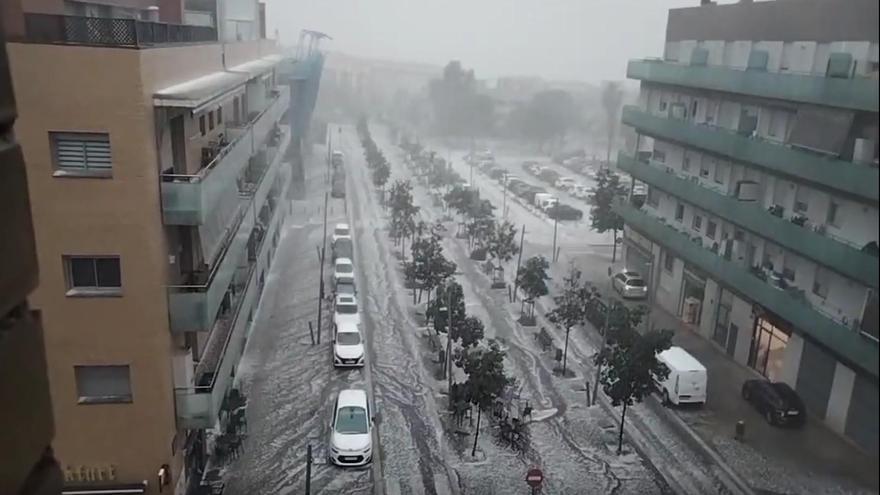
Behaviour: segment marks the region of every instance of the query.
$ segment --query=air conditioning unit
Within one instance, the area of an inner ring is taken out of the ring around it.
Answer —
[[[853,151],[853,162],[860,163],[871,163],[873,160],[875,144],[873,139],[863,138],[856,138]]]
[[[760,184],[754,181],[745,180],[737,182],[736,186],[736,196],[739,201],[756,201],[759,199],[760,189]]]

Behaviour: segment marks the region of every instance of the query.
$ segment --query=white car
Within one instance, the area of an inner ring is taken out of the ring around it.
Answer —
[[[573,196],[577,198],[586,199],[589,195],[590,191],[590,187],[580,184],[575,184],[570,191]]]
[[[349,467],[358,467],[368,465],[372,460],[372,427],[373,421],[366,391],[359,389],[347,389],[339,392],[334,407],[330,427],[329,452],[329,461],[334,465]]]
[[[364,366],[364,358],[365,354],[363,340],[358,325],[351,322],[347,322],[336,326],[333,347],[334,367],[360,367]]]
[[[341,257],[336,259],[334,263],[333,280],[334,289],[339,283],[349,283],[354,284],[354,268],[352,260],[348,258]]]
[[[575,186],[576,182],[574,178],[568,177],[561,177],[555,181],[555,187],[565,190],[569,189]]]
[[[360,318],[357,300],[354,295],[344,294],[340,294],[336,296],[333,320],[334,321],[334,325],[339,326],[345,323],[349,323],[360,324]]]
[[[332,236],[332,243],[335,244],[337,240],[342,239],[352,239],[351,230],[349,225],[345,223],[340,223],[335,226]]]

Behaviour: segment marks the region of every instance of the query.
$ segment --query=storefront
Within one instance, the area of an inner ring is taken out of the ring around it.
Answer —
[[[683,273],[683,277],[681,297],[679,307],[679,313],[684,322],[699,327],[700,323],[706,285],[706,278],[698,269],[686,264]]]
[[[773,319],[767,315],[756,317],[755,327],[750,350],[748,364],[770,380],[779,381],[781,378],[785,355],[785,350],[791,335],[791,328],[783,321]]]

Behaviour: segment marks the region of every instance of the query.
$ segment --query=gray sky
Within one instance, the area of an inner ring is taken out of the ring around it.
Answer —
[[[335,38],[325,46],[333,50],[363,56],[442,65],[452,59],[460,59],[465,66],[474,68],[479,78],[492,78],[501,75],[538,75],[548,79],[596,81],[625,78],[625,67],[627,59],[661,55],[668,8],[699,5],[699,0],[266,0],[269,34],[278,30],[283,44],[295,44],[302,27],[325,32]]]

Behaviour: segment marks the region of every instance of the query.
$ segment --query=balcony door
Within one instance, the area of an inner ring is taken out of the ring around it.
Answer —
[[[184,122],[184,117],[180,115],[172,118],[170,122],[171,136],[171,141],[173,168],[175,174],[187,174],[186,159],[186,142]]]

